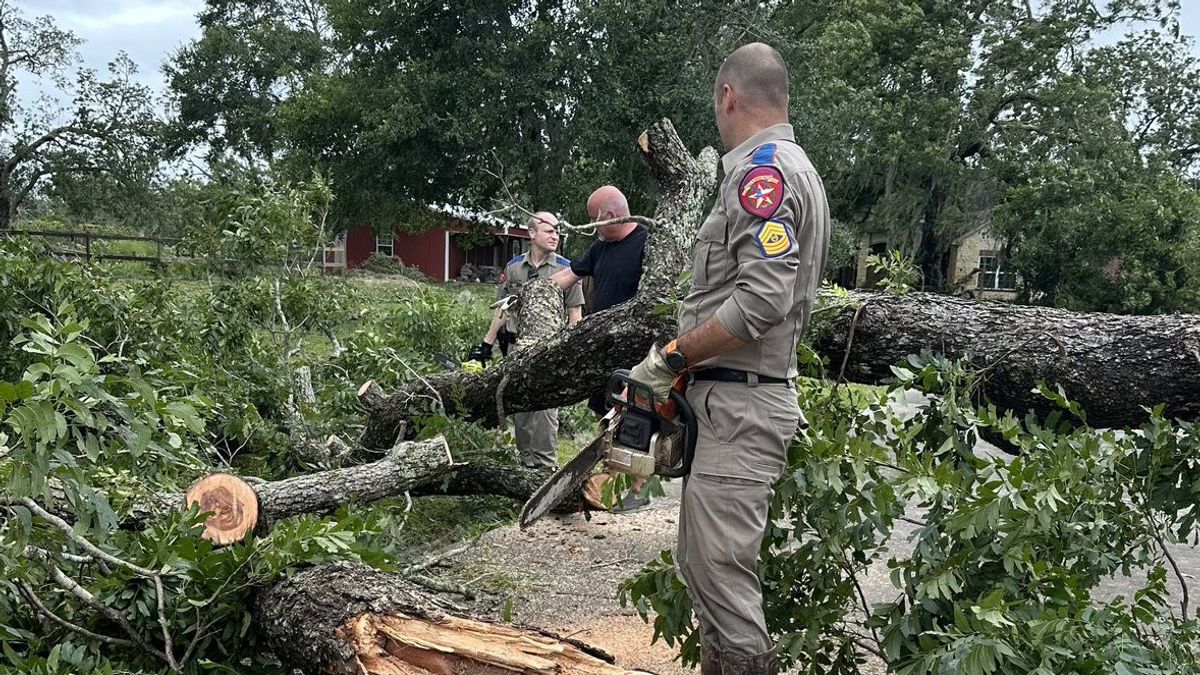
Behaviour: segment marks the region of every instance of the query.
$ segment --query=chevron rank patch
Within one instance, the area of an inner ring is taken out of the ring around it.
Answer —
[[[765,258],[772,258],[780,256],[790,250],[792,246],[792,238],[789,228],[779,221],[767,220],[762,223],[756,234],[757,243]]]
[[[752,215],[761,218],[768,218],[775,214],[783,200],[784,192],[784,183],[782,175],[774,166],[758,166],[748,172],[739,187],[739,198],[742,208]]]

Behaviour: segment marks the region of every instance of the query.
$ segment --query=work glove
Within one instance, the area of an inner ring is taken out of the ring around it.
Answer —
[[[630,375],[632,379],[647,385],[652,389],[656,403],[663,403],[667,401],[673,383],[677,376],[667,364],[660,354],[659,349],[656,345],[652,345],[648,357],[631,369]]]
[[[481,364],[484,364],[491,360],[492,356],[493,345],[485,341],[482,342],[469,353],[467,361],[477,361]]]

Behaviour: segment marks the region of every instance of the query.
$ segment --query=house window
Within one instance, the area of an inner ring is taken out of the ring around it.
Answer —
[[[984,290],[1015,290],[1016,282],[1016,273],[1002,251],[985,250],[980,252],[979,269],[977,280],[977,289]]]
[[[376,235],[376,242],[375,253],[389,257],[394,257],[394,233],[388,233],[386,234],[380,234]]]

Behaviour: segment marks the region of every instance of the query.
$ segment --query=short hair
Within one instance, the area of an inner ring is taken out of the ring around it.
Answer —
[[[729,84],[750,106],[787,110],[789,97],[789,79],[786,65],[780,54],[772,47],[763,43],[750,43],[739,48],[727,57],[718,71],[714,89],[719,92],[725,84]]]
[[[558,226],[557,217],[552,213],[543,211],[532,214],[527,221],[527,230],[536,232],[539,225],[547,225],[552,227],[557,230]]]

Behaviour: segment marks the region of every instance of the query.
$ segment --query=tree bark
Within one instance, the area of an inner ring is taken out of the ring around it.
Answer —
[[[373,462],[303,475],[279,481],[251,483],[245,479],[231,478],[247,483],[257,497],[257,519],[251,524],[257,532],[263,533],[280,520],[298,515],[331,513],[350,501],[369,502],[400,496],[419,487],[434,485],[455,466],[445,439],[438,436],[425,441],[397,443],[383,458]],[[207,503],[191,489],[187,496],[176,494],[161,495],[121,523],[124,530],[143,529],[153,520],[193,500],[199,501],[215,513],[208,520],[213,529],[232,529],[232,523],[242,520],[238,513],[240,508],[224,495],[215,495]],[[526,478],[521,485],[531,482],[533,478]]]
[[[1048,413],[1053,405],[1032,391],[1039,381],[1063,386],[1068,396],[1083,405],[1093,426],[1135,425],[1148,418],[1144,408],[1162,404],[1167,415],[1190,419],[1200,415],[1200,317],[1193,315],[1142,317],[1074,313],[1062,310],[975,301],[921,293],[897,296],[855,291],[852,303],[840,303],[829,293],[821,299],[835,304],[809,335],[818,352],[829,358],[836,376],[844,359],[847,380],[874,384],[890,376],[890,367],[925,349],[968,360],[978,368],[987,368],[986,397],[1006,411]],[[673,313],[662,305],[672,292],[677,275],[689,266],[695,235],[714,183],[715,153],[707,148],[696,158],[691,158],[666,119],[639,137],[638,148],[661,185],[663,197],[655,216],[658,225],[649,239],[641,285],[634,300],[589,317],[545,341],[514,354],[480,374],[435,376],[388,397],[375,387],[359,399],[368,419],[361,443],[368,448],[390,447],[404,421],[441,400],[447,413],[460,415],[487,425],[498,425],[497,390],[506,414],[574,404],[603,387],[611,371],[640,362],[651,344],[676,334]]]
[[[360,564],[343,562],[302,571],[259,593],[254,616],[273,652],[302,672],[341,675],[419,675],[445,673],[485,675],[571,673],[578,675],[634,675],[638,673],[612,665],[612,657],[578,642],[533,629],[524,629],[445,613],[436,599],[395,575],[386,574]]]
[[[507,497],[521,503],[526,502],[537,488],[543,484],[550,473],[485,457],[458,466],[446,476],[431,480],[415,488],[412,492],[413,496],[434,495],[464,496],[473,495],[490,495]],[[574,513],[591,509],[580,493],[568,496],[553,509],[553,513]]]
[[[1131,316],[1078,312],[997,302],[981,302],[928,293],[898,295],[852,291],[852,303],[838,308],[830,295],[822,296],[831,318],[818,317],[810,336],[815,350],[829,361],[833,378],[846,360],[845,379],[873,384],[893,376],[889,367],[925,350],[967,360],[984,374],[983,393],[1000,408],[1022,414],[1028,410],[1044,416],[1056,407],[1033,389],[1039,381],[1063,387],[1067,397],[1081,405],[1091,426],[1104,428],[1137,425],[1148,418],[1145,408],[1161,404],[1167,416],[1188,419],[1200,418],[1200,315]]]
[[[438,436],[427,441],[399,443],[382,458],[374,462],[300,476],[284,480],[265,483],[256,487],[260,505],[260,528],[267,527],[282,519],[303,514],[322,514],[332,512],[349,501],[368,502],[398,496],[452,469],[453,461],[445,439]]]
[[[925,349],[954,358],[965,358],[985,372],[984,395],[1000,408],[1021,415],[1028,410],[1043,415],[1054,409],[1054,404],[1033,391],[1038,382],[1062,386],[1068,397],[1081,404],[1093,426],[1118,428],[1142,423],[1149,417],[1145,409],[1162,404],[1165,416],[1192,420],[1200,417],[1200,315],[1132,316],[1078,312],[997,302],[982,302],[926,293],[900,295],[853,291],[850,304],[842,302],[824,293],[809,338],[816,351],[830,361],[830,377],[837,377],[845,359],[845,380],[873,385],[891,377],[890,367]],[[511,373],[505,396],[506,411],[513,412],[569,405],[588,396],[613,370],[639,362],[651,342],[674,334],[673,318],[656,311],[652,299],[640,295],[632,301],[578,323],[540,349],[511,357],[502,371]],[[435,386],[458,395],[454,411],[487,424],[495,424],[494,392],[502,370],[496,367],[476,376],[440,378]],[[403,420],[411,409],[402,397],[379,398],[381,407],[368,411],[372,425],[386,419]]]
[[[709,147],[694,158],[683,144],[670,121],[663,118],[637,139],[637,149],[660,185],[661,197],[647,245],[638,295],[630,301],[588,317],[546,341],[522,349],[480,374],[445,374],[433,376],[391,396],[381,396],[378,388],[364,385],[359,398],[368,418],[360,443],[367,448],[390,447],[402,423],[416,413],[427,411],[432,401],[440,401],[448,414],[458,414],[490,426],[498,425],[497,391],[504,382],[500,398],[506,413],[548,409],[581,401],[603,387],[613,370],[634,365],[644,357],[651,344],[674,334],[675,322],[669,311],[655,311],[672,293],[679,273],[689,265],[695,236],[715,184],[717,153]]]

